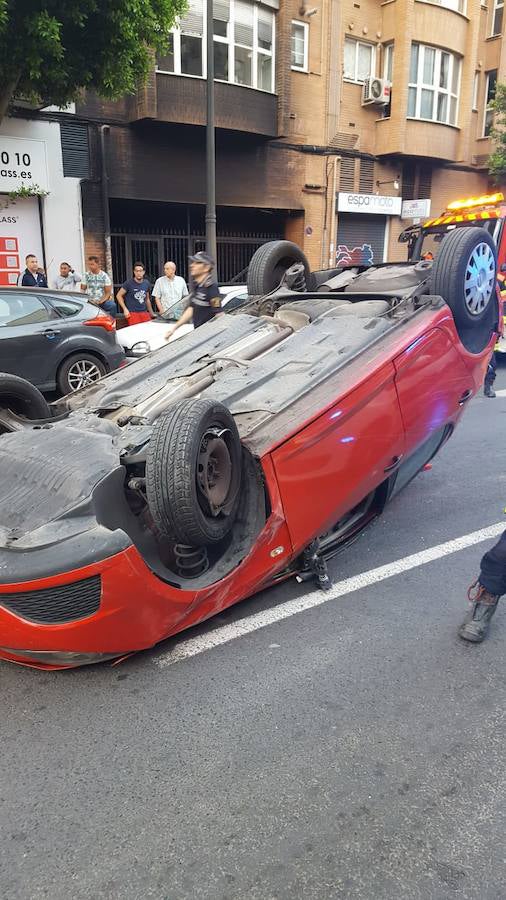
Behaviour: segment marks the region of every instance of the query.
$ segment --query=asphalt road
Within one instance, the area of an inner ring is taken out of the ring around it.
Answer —
[[[174,641],[113,668],[107,665],[63,673],[43,673],[0,664],[0,895],[3,900],[101,900],[121,898],[260,900],[331,898],[398,900],[463,898],[502,900],[506,897],[505,803],[506,608],[498,609],[490,639],[480,647],[459,643],[455,632],[466,607],[465,595],[488,541],[346,595],[170,666],[160,664],[169,657]],[[506,390],[504,398],[473,400],[460,429],[428,471],[420,475],[390,506],[387,513],[332,565],[337,582],[505,519]],[[306,593],[312,586],[289,583],[246,602],[192,634],[211,635],[213,629]],[[506,369],[500,370],[497,387],[506,388]]]

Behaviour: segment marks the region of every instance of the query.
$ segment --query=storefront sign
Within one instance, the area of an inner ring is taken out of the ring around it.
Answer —
[[[46,143],[43,141],[21,138],[0,135],[0,194],[15,191],[22,187],[36,186],[44,191],[49,191],[49,185],[46,152]]]
[[[42,246],[38,204],[36,198],[21,199],[5,206],[6,198],[0,198],[0,286],[16,285],[20,272],[25,270],[25,256],[31,253],[36,254],[42,266]]]
[[[340,192],[338,195],[338,211],[343,212],[388,215],[401,215],[402,199],[399,197],[356,193]]]
[[[402,204],[402,211],[401,215],[403,219],[422,219],[430,216],[431,203],[430,199],[426,199],[422,200],[405,200]]]

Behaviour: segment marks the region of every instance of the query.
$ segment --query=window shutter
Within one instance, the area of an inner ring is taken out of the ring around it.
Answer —
[[[180,28],[183,33],[199,36],[203,36],[203,0],[191,0],[189,9],[181,20],[180,23]]]
[[[340,191],[354,191],[355,169],[355,158],[351,157],[345,157],[343,156],[341,160],[340,169],[340,174],[339,187]]]
[[[65,177],[72,177],[86,179],[90,179],[90,160],[88,130],[88,125],[70,121],[70,122],[60,122],[60,130],[63,164],[63,173]]]
[[[248,47],[253,47],[253,5],[246,3],[241,0],[236,0],[235,7],[235,43],[244,45]]]
[[[272,50],[273,13],[260,7],[258,9],[258,41],[259,47],[268,50]]]
[[[419,178],[418,199],[431,199],[432,181],[432,171],[430,168],[420,167]]]
[[[367,159],[361,159],[360,163],[359,186],[359,191],[362,193],[372,193],[374,186],[374,164],[373,160]]]
[[[419,198],[415,198],[415,169],[413,164],[409,162],[403,165],[402,174],[402,199],[406,200],[417,199]]]
[[[213,19],[219,21],[224,22],[228,22],[230,17],[229,6],[229,0],[214,0],[213,5]]]

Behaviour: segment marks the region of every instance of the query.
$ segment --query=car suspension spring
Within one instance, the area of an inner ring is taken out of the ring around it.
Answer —
[[[209,561],[206,548],[196,548],[191,546],[177,543],[174,547],[174,551],[176,560],[176,567],[179,575],[183,577],[190,578],[198,577],[206,572],[209,567]]]

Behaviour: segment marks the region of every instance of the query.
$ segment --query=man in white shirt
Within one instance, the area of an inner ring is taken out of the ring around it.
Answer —
[[[81,283],[81,275],[75,272],[68,262],[62,262],[60,265],[60,274],[53,280],[52,285],[53,289],[60,290],[74,291],[79,290],[79,286]]]
[[[165,320],[177,321],[184,310],[184,304],[183,300],[188,294],[188,289],[185,280],[180,276],[176,276],[176,266],[174,262],[169,261],[164,264],[164,276],[159,277],[156,281],[152,293],[158,311]]]

